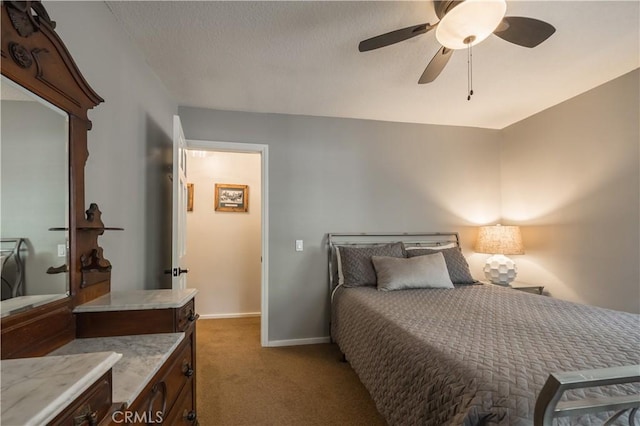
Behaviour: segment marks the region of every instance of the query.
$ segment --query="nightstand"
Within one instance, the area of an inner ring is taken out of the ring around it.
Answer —
[[[535,285],[531,284],[515,282],[514,282],[510,284],[510,287],[516,290],[522,291],[535,294],[542,295],[543,293],[544,286]]]
[[[494,285],[504,287],[511,288],[517,290],[539,295],[542,295],[543,293],[544,286],[537,285],[520,282],[514,281],[510,285],[506,286],[490,283],[492,282],[483,281],[484,284]]]

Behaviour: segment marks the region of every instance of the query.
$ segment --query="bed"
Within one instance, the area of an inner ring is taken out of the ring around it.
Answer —
[[[458,235],[454,233],[424,233],[416,234],[328,234],[331,301],[331,336],[371,395],[378,409],[390,425],[529,425],[534,424],[569,424],[590,425],[603,424],[614,415],[610,410],[614,408],[621,414],[614,424],[632,424],[639,404],[640,352],[640,316],[531,294],[495,285],[469,282],[446,288],[413,288],[394,291],[379,291],[376,286],[362,285],[351,287],[344,280],[351,266],[340,254],[355,250],[388,246],[390,241],[403,241],[404,257],[412,249],[430,248],[429,255],[441,249],[460,252]]]

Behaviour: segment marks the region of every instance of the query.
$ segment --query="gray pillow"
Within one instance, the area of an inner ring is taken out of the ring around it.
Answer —
[[[441,250],[425,249],[416,249],[407,251],[407,257],[412,258],[418,256],[430,255],[437,253],[442,253],[444,257],[451,280],[455,284],[474,284],[479,282],[472,277],[469,268],[469,266],[459,247],[455,247]]]
[[[453,284],[450,279],[444,257],[442,253],[431,254],[412,258],[403,258],[383,257],[373,256],[372,261],[377,274],[377,286],[378,290],[386,291],[407,289],[428,288],[454,288]]]
[[[371,256],[382,256],[404,258],[405,254],[402,243],[398,242],[389,244],[365,247],[337,246],[337,259],[339,280],[339,284],[343,284],[345,287],[376,286],[376,273],[371,260]]]

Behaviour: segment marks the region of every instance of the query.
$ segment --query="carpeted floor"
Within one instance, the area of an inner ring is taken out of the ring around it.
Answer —
[[[335,344],[325,344],[274,348],[261,348],[260,343],[260,318],[239,318],[235,319],[198,320],[197,325],[197,409],[199,422],[201,426],[288,425],[372,425],[385,425],[384,420],[377,412],[370,396],[348,364],[340,361],[340,353]]]

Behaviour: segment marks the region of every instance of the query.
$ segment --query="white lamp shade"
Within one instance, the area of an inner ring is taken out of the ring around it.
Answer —
[[[444,17],[440,20],[436,29],[436,38],[442,45],[450,49],[461,49],[478,44],[489,36],[497,27],[505,15],[506,11],[506,0],[465,0],[446,13]],[[474,36],[472,41],[467,40],[470,36]]]
[[[497,254],[509,255],[524,254],[524,250],[520,228],[517,226],[506,226],[496,225],[494,226],[482,226],[479,230],[476,246],[476,251],[480,253]]]

